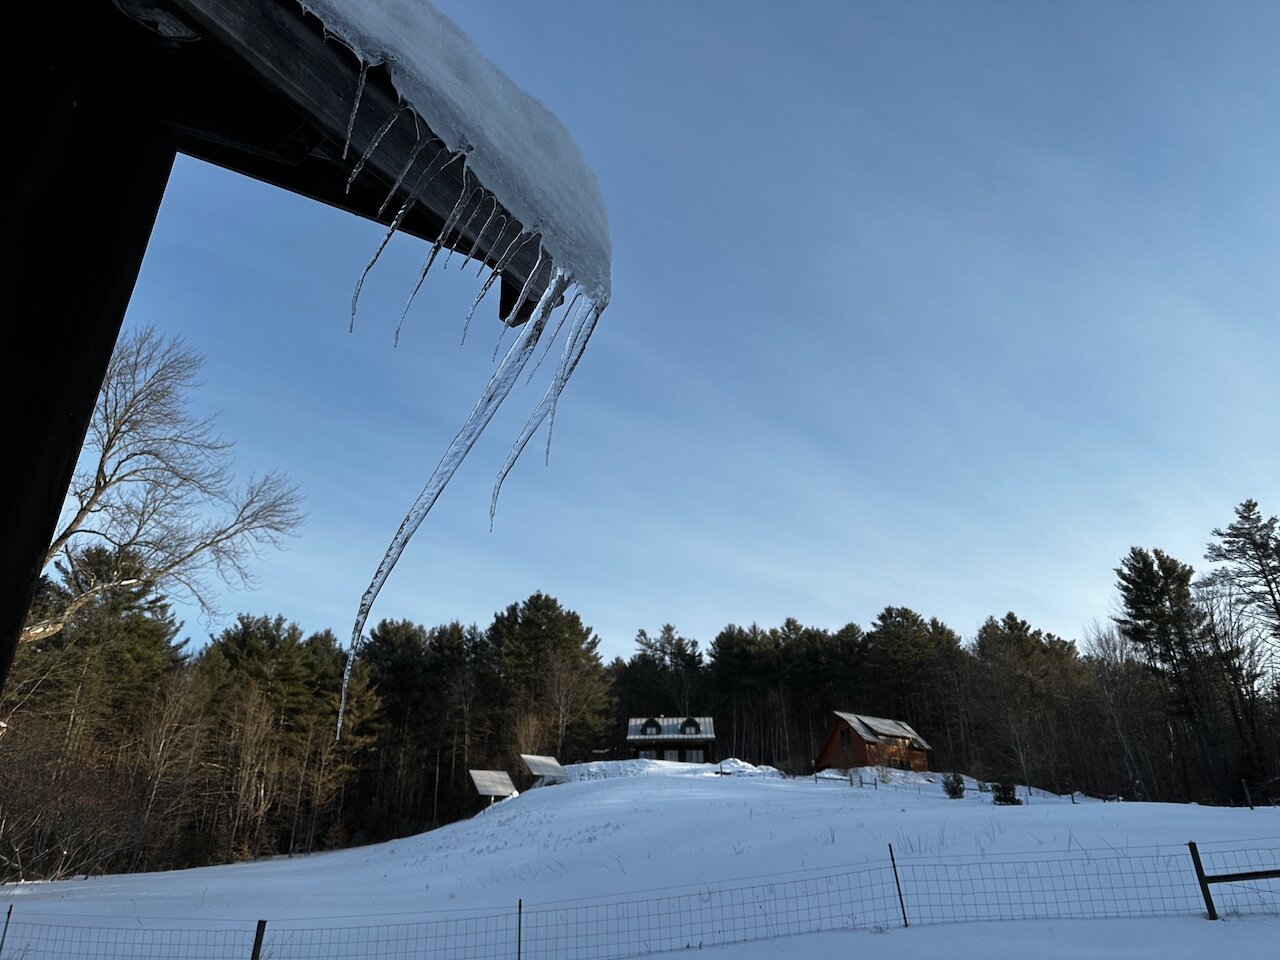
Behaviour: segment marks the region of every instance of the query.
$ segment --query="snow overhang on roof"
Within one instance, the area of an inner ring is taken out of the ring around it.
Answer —
[[[365,64],[386,64],[395,89],[452,152],[464,154],[466,166],[520,220],[527,232],[541,234],[543,247],[592,300],[608,302],[610,291],[611,241],[604,202],[595,177],[563,124],[541,103],[506,77],[453,22],[424,0],[299,0],[304,8],[318,16],[328,31],[344,40]]]
[[[582,293],[603,308],[610,293],[611,246],[607,217],[597,182],[563,125],[549,110],[503,75],[448,18],[422,0],[98,0],[105,7],[116,5],[157,34],[185,34],[117,52],[145,82],[137,84],[139,96],[158,100],[159,113],[181,133],[181,151],[392,226],[398,230],[473,256],[499,271],[500,316],[516,323],[526,320],[557,269],[563,269]]]

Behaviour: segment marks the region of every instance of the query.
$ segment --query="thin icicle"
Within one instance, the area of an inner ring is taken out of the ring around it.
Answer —
[[[505,216],[498,214],[499,208],[495,197],[495,206],[478,233],[467,255],[467,262],[469,263],[490,223],[497,217],[503,220],[503,224],[494,243],[494,250],[501,238],[506,226]],[[464,321],[460,344],[465,345],[471,317],[479,301],[478,298],[473,304],[471,309]],[[482,258],[480,270],[477,275],[483,271],[485,265]],[[480,297],[485,292],[482,287]]]
[[[440,144],[436,154],[432,159],[431,163],[446,146],[443,141],[433,137],[423,140],[419,134],[407,160],[377,212],[377,217],[381,217],[387,207],[394,198],[408,173],[416,162],[420,152],[433,144]]]
[[[575,307],[582,309],[578,305],[583,295],[582,290],[578,289],[562,313],[550,338],[548,338],[546,346],[526,380],[526,384],[531,383],[533,378],[542,365],[554,345],[559,339],[560,333],[567,321],[574,313]]]
[[[415,203],[420,192],[441,172],[454,162],[462,154],[451,154],[449,160],[428,176],[427,175],[437,158],[447,152],[442,150],[434,156],[420,175],[393,220],[381,241],[359,277],[352,296],[349,332],[354,329],[357,307],[363,285],[369,273]]]
[[[518,227],[519,225],[518,221],[510,220],[505,213],[498,216],[498,220],[501,221],[501,226],[491,248],[496,249],[506,232],[508,226],[515,222]],[[479,277],[488,264],[481,258],[480,265],[475,276]],[[515,239],[522,235],[519,231]]]
[[[474,299],[464,321],[463,336],[464,340],[471,321],[478,306],[510,260],[534,235],[521,232],[513,239],[496,264]],[[520,241],[520,245],[515,247],[516,241]]]
[[[346,183],[345,192],[349,193],[351,187],[376,149],[380,142],[406,108],[401,105],[392,112],[378,129],[352,170]]]
[[[516,316],[542,263],[546,252],[539,241],[538,254],[534,266],[529,272],[509,312],[500,319],[505,326],[512,326],[511,322]]]
[[[560,397],[585,350],[603,307],[592,303],[589,307],[589,312],[594,312],[596,317],[587,317],[581,324],[575,319],[571,332],[566,341],[563,357],[573,357],[572,364],[561,374],[559,370],[558,387],[553,396],[548,414],[548,424],[546,444],[544,452],[544,464],[549,466],[554,428]]]
[[[466,256],[467,264],[474,257],[479,244],[490,223],[499,215],[499,206],[495,197],[493,197],[494,207],[477,234]]]
[[[356,119],[366,82],[369,65],[367,61],[362,60],[354,100],[347,127],[345,140],[342,155],[343,160],[347,159]]]
[[[470,196],[464,190],[446,219],[422,267],[415,285],[405,305],[395,331],[394,345],[398,346],[401,330],[407,314],[423,284],[436,257],[466,206],[470,201]]]
[[[506,324],[500,323],[498,332],[491,355],[491,362],[496,362],[498,354],[501,349],[507,335],[513,328]]]
[[[508,329],[514,326],[513,321],[525,300],[526,295],[544,259],[545,252],[539,241],[538,255],[533,268],[526,277],[524,283],[518,293],[509,312],[500,318],[501,322],[500,331],[493,350],[491,361],[496,361],[498,352]]]
[[[573,361],[559,381],[559,387],[553,395],[549,412],[546,444],[544,454],[544,463],[549,466],[554,429],[559,402],[561,395],[584,352],[605,304],[592,304],[587,322],[581,325],[571,333],[566,344],[566,356],[569,356],[569,344],[574,343]]]
[[[569,280],[562,269],[557,268],[520,340],[516,341],[488,382],[476,404],[399,527],[361,600],[344,669],[336,736],[340,740],[344,721],[351,671],[363,639],[363,631],[374,602],[409,541],[512,388],[537,345],[550,314],[568,286]]]
[[[482,187],[476,187],[469,196],[474,197],[478,192],[482,197],[458,232],[460,242],[457,248],[451,247],[442,266],[442,270],[446,270],[454,252],[458,251],[465,239],[466,234],[476,216],[483,207],[485,200],[491,198]],[[459,269],[465,268],[466,260]]]
[[[560,395],[584,353],[603,306],[593,303],[580,317],[575,319],[568,336],[556,374],[540,402],[528,419],[497,476],[491,496],[490,509],[490,528],[496,515],[496,506],[503,483],[530,440],[540,426],[554,410]]]

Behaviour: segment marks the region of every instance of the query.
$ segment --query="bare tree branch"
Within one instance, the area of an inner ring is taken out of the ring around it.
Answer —
[[[283,474],[272,471],[237,488],[232,468],[232,446],[215,433],[212,417],[196,416],[187,405],[203,360],[178,338],[164,337],[150,326],[122,337],[110,362],[63,512],[62,520],[46,555],[46,566],[57,564],[69,584],[75,582],[76,553],[93,542],[111,548],[121,560],[113,574],[76,587],[60,609],[28,623],[21,636],[22,643],[43,639],[60,632],[77,612],[94,597],[123,585],[146,583],[195,603],[206,613],[215,613],[211,590],[216,581],[235,588],[254,583],[250,562],[294,533],[303,520],[299,491]]]

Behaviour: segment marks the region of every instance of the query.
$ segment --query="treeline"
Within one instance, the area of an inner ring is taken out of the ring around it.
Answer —
[[[831,711],[842,710],[906,720],[931,744],[934,769],[963,771],[976,776],[1125,798],[1229,803],[1280,795],[1280,535],[1275,517],[1263,518],[1255,501],[1241,503],[1230,526],[1214,531],[1204,557],[1213,564],[1205,576],[1158,549],[1133,548],[1116,569],[1119,614],[1090,630],[1080,644],[1046,633],[1012,613],[990,618],[967,640],[943,623],[909,609],[887,606],[866,630],[853,622],[834,632],[788,620],[778,628],[727,626],[704,651],[668,625],[655,638],[640,632],[636,654],[609,667],[618,704],[615,732],[627,716],[706,712],[715,718],[719,751],[796,773],[808,772],[830,729]]]
[[[515,769],[519,753],[580,754],[605,739],[612,704],[595,634],[554,599],[539,593],[498,613],[486,630],[454,623],[430,629],[405,621],[383,621],[371,630],[354,666],[344,736],[335,741],[335,721],[346,655],[330,630],[308,635],[282,617],[244,615],[195,654],[184,652],[166,602],[141,587],[111,591],[87,605],[56,636],[22,647],[0,705],[0,880],[62,877],[84,873],[163,869],[340,847],[414,833],[476,812],[480,805],[467,771],[471,768]],[[77,570],[92,571],[94,557],[82,557]]]
[[[496,614],[488,627],[384,621],[372,629],[354,665],[347,723],[341,742],[333,734],[345,654],[329,630],[307,636],[281,616],[243,616],[198,651],[184,650],[165,598],[141,583],[93,593],[95,569],[119,569],[121,558],[88,549],[44,586],[32,618],[89,595],[60,633],[22,646],[0,705],[0,879],[59,877],[83,873],[168,868],[338,847],[406,835],[474,813],[481,805],[466,771],[494,767],[520,775],[519,753],[553,753],[566,762],[627,755],[625,720],[636,715],[712,715],[719,754],[809,774],[837,709],[907,720],[932,744],[932,768],[1127,799],[1234,802],[1275,793],[1280,766],[1280,702],[1275,657],[1280,648],[1280,534],[1249,500],[1226,529],[1212,531],[1206,576],[1159,550],[1133,548],[1117,567],[1117,614],[1077,643],[1048,634],[1012,613],[990,617],[971,638],[908,608],[887,607],[865,628],[852,622],[835,632],[789,620],[777,627],[727,625],[705,648],[670,625],[638,635],[632,656],[602,664],[597,638],[578,615],[541,592]]]

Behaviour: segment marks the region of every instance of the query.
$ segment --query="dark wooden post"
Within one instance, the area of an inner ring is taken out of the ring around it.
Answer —
[[[1247,803],[1250,809],[1253,810],[1254,806],[1249,788],[1248,782],[1242,779],[1242,785]]]
[[[13,905],[9,904],[6,914],[3,931],[0,931],[0,956],[2,956],[4,944],[7,938],[7,931],[8,931],[13,910]]]
[[[892,844],[888,846],[895,883],[904,925],[904,928],[909,926],[909,922],[897,867]]]
[[[523,912],[522,899],[519,899],[517,905],[517,945],[516,956],[517,960],[521,960],[522,952],[522,914]]]
[[[1218,916],[1216,911],[1197,846],[1195,842],[1189,842],[1188,845],[1198,881],[1206,907],[1209,920],[1217,920]]]
[[[267,922],[265,919],[259,919],[257,923],[254,942],[252,947],[251,960],[261,960],[261,953]]]
[[[178,146],[178,135],[149,112],[144,83],[129,67],[129,51],[103,49],[92,17],[51,5],[24,5],[25,10],[39,9],[32,32],[14,27],[14,36],[58,36],[65,47],[8,89],[22,91],[11,128],[14,146],[0,181],[0,374],[8,401],[0,441],[8,467],[0,484],[0,528],[5,534],[0,556],[0,688],[8,671],[32,600],[93,409],[136,279]]]

